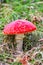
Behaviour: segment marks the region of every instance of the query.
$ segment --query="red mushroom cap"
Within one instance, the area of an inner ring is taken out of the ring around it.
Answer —
[[[16,20],[8,24],[4,27],[3,33],[5,34],[12,35],[17,34],[21,34],[34,31],[35,29],[36,31],[36,26],[32,23],[26,20],[19,19],[17,20]]]

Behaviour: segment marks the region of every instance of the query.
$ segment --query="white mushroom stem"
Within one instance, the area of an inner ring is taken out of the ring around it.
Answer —
[[[24,34],[17,34],[15,37],[15,38],[17,45],[17,51],[24,51],[22,50],[23,42]]]

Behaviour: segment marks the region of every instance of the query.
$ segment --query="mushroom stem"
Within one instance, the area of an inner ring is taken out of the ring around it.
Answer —
[[[23,51],[22,46],[23,46],[23,42],[24,34],[18,34],[17,36],[16,34],[15,40],[16,38],[17,47],[17,51]]]

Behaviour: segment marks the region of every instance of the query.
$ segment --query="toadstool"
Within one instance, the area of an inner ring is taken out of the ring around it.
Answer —
[[[23,51],[22,48],[24,35],[26,33],[31,32],[35,30],[36,30],[36,26],[31,22],[27,21],[29,20],[17,19],[19,20],[16,20],[8,24],[4,27],[3,33],[6,35],[16,35],[15,38],[17,45],[17,51]]]

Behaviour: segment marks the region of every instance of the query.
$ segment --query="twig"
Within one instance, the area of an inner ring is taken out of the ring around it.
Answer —
[[[33,4],[43,4],[43,1],[38,2],[32,3]]]
[[[7,43],[0,45],[0,48],[4,46],[5,45],[7,45]]]

